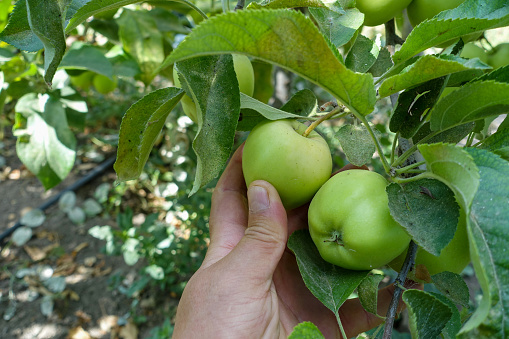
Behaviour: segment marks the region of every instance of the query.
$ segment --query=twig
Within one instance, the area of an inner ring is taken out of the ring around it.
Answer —
[[[235,11],[244,9],[245,4],[245,0],[238,0],[237,4],[234,9]]]
[[[411,240],[408,250],[406,258],[402,268],[396,279],[395,284],[395,288],[394,293],[386,317],[386,321],[384,329],[384,333],[382,339],[391,339],[392,333],[394,322],[397,312],[399,300],[403,292],[403,288],[402,287],[406,279],[406,277],[411,268],[414,264],[417,250],[417,245]]]

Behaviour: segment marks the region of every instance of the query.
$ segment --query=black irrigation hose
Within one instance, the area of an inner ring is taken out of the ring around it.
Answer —
[[[74,191],[99,176],[103,174],[106,170],[112,166],[115,161],[116,156],[112,156],[95,167],[85,176],[71,184],[54,196],[50,198],[37,208],[44,211],[58,201],[63,194],[69,191]],[[17,229],[23,225],[19,220],[17,223],[8,229],[4,232],[0,234],[0,250],[4,246],[5,240],[8,237]]]

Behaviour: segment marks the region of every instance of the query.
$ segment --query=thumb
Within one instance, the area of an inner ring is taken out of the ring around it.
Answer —
[[[250,185],[247,192],[249,211],[248,226],[243,237],[231,254],[240,260],[238,268],[254,278],[270,279],[281,258],[286,247],[287,235],[287,215],[276,189],[272,185],[265,181],[257,180]]]

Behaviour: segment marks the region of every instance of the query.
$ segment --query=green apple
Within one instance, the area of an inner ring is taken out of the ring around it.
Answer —
[[[364,21],[364,25],[369,26],[377,26],[382,24],[390,20],[404,9],[410,4],[412,0],[356,0],[356,6],[360,12],[364,13],[365,16]]]
[[[254,92],[254,71],[251,62],[247,56],[236,54],[232,54],[234,68],[239,85],[239,91],[249,96],[252,96]],[[192,99],[186,94],[185,94],[181,100],[184,112],[193,122],[197,123],[198,121],[196,106]],[[174,65],[173,72],[174,83],[176,87],[181,87],[181,83],[175,66]]]
[[[416,26],[426,19],[430,19],[442,11],[455,8],[466,0],[414,0],[407,6],[407,11],[408,17],[412,26]]]
[[[355,169],[338,173],[326,182],[315,195],[310,205],[308,213],[308,219],[310,234],[321,256],[325,261],[347,269],[358,270],[368,270],[380,267],[387,264],[407,248],[411,239],[405,229],[391,217],[388,205],[388,197],[386,192],[387,180],[378,173],[365,170]]]
[[[98,74],[94,76],[93,80],[93,84],[98,93],[105,94],[107,94],[113,91],[117,86],[117,81],[115,77],[113,80],[106,76],[101,74]]]
[[[469,244],[466,226],[466,216],[464,210],[460,208],[460,216],[456,231],[453,238],[447,246],[442,251],[439,256],[431,254],[420,247],[417,250],[415,262],[416,265],[424,265],[427,269],[430,275],[434,275],[444,271],[448,271],[459,274],[470,262]],[[388,265],[397,271],[401,269],[406,257],[407,249]]]
[[[471,42],[465,44],[462,51],[460,55],[463,58],[470,59],[475,58],[479,58],[482,62],[487,63],[489,58],[488,55],[484,49]]]
[[[70,80],[71,84],[77,88],[87,91],[89,90],[93,82],[93,79],[95,75],[95,73],[88,71],[86,71],[76,76],[70,76]]]
[[[284,120],[268,121],[258,124],[250,133],[245,143],[242,161],[242,167],[247,186],[256,180],[265,180],[272,184],[277,190],[286,209],[290,210],[309,202],[318,189],[330,178],[332,167],[332,160],[330,150],[327,143],[316,131],[312,131],[307,137],[303,136],[307,126],[295,120]]]
[[[502,43],[495,47],[489,57],[488,63],[491,66],[495,69],[505,66],[509,64],[509,43]]]

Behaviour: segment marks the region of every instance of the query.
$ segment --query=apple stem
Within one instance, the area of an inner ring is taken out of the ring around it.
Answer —
[[[416,254],[418,246],[414,241],[411,241],[408,250],[406,258],[402,268],[395,281],[394,285],[395,287],[393,297],[390,304],[386,317],[386,321],[384,329],[384,333],[382,339],[391,339],[392,333],[394,322],[397,312],[399,300],[404,291],[401,286],[403,286],[410,269],[414,266]]]
[[[339,113],[345,113],[345,108],[342,106],[334,109],[330,112],[325,115],[321,116],[320,118],[316,120],[309,126],[308,127],[303,134],[304,137],[308,137],[308,136],[319,124],[335,115]]]

